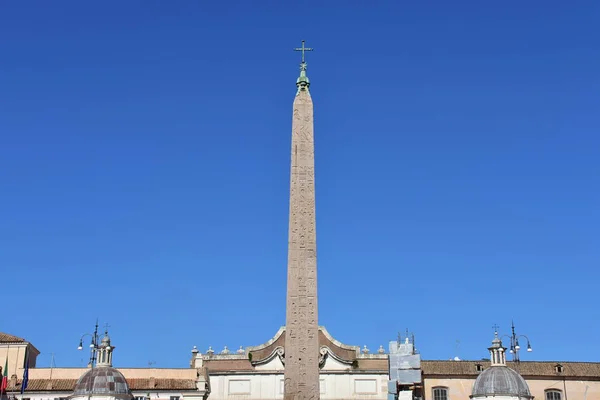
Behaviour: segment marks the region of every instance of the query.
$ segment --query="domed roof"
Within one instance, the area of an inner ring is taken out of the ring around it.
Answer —
[[[520,374],[508,367],[504,366],[491,366],[480,374],[475,381],[471,397],[500,396],[516,396],[530,398],[532,397],[527,384]]]
[[[131,392],[123,374],[116,369],[108,366],[103,366],[90,369],[80,377],[74,389],[73,396],[83,396],[96,395],[122,397],[131,397]]]
[[[110,345],[110,336],[109,338],[108,333],[105,333],[104,337],[102,338],[101,343],[104,344]]]

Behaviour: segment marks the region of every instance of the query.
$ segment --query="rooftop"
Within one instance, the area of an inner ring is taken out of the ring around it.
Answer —
[[[508,361],[506,365],[518,372],[525,378],[546,377],[582,378],[600,381],[600,362],[534,361],[522,361],[519,363]],[[421,366],[425,377],[441,376],[464,377],[477,377],[481,372],[477,371],[477,365],[481,365],[483,369],[490,367],[490,361],[473,361],[425,360],[421,360]],[[557,364],[562,367],[562,372],[557,372]]]
[[[0,332],[0,343],[11,343],[9,344],[16,343],[28,343],[25,339],[12,335],[6,333]]]

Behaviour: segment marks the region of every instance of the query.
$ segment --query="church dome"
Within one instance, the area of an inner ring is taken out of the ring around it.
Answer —
[[[81,396],[88,396],[93,395],[117,397],[130,398],[131,392],[123,374],[116,369],[108,366],[94,367],[81,376],[76,384],[72,397]]]
[[[499,365],[501,366],[491,366],[480,374],[475,381],[471,397],[487,397],[498,396],[515,397],[532,398],[527,384],[520,374],[508,367]]]

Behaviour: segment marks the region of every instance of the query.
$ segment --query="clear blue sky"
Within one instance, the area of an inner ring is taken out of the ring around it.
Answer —
[[[598,306],[600,251],[600,110],[600,3],[596,1],[322,1],[129,1],[11,1],[0,6],[0,256],[3,308],[0,330],[28,338],[42,351],[38,365],[47,366],[54,351],[58,366],[79,366],[86,357],[75,350],[80,335],[93,329],[95,318],[111,324],[116,366],[186,367],[193,344],[201,349],[256,345],[267,341],[284,322],[291,111],[300,56],[291,50],[304,39],[317,50],[307,56],[315,109],[320,321],[340,341],[376,349],[409,327],[425,359],[485,358],[495,322],[505,334],[514,318],[519,332],[530,336],[535,352],[522,359],[600,361]]]

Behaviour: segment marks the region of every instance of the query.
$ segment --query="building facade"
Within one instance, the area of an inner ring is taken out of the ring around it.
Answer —
[[[242,349],[234,354],[216,354],[209,352],[203,355],[198,352],[192,359],[192,366],[196,368],[200,366],[206,369],[210,380],[210,399],[256,399],[265,400],[284,399],[284,385],[286,328],[282,327],[271,340],[261,345]],[[319,390],[321,399],[353,399],[376,400],[386,399],[388,375],[388,362],[386,354],[371,354],[355,346],[344,345],[332,337],[324,327],[319,327],[319,350],[318,354],[319,372]]]
[[[185,368],[122,368],[116,369],[112,367],[114,346],[111,346],[107,333],[99,344],[96,356],[98,361],[85,368],[36,368],[36,359],[40,352],[27,340],[11,335],[0,333],[0,359],[3,365],[8,364],[8,386],[5,392],[1,394],[0,400],[93,400],[144,400],[148,399],[159,400],[203,400],[207,398],[208,390],[208,383],[205,369]],[[26,364],[28,377],[26,388],[22,390]],[[99,382],[107,383],[107,388],[100,388]],[[102,372],[99,379],[90,375]],[[116,389],[124,384],[126,388]]]
[[[600,362],[555,362],[523,361],[516,363],[508,361],[507,366],[519,372],[526,382],[532,395],[535,400],[600,400]],[[492,363],[488,361],[468,361],[424,360],[422,364],[423,394],[424,400],[466,400],[470,398],[476,379]]]
[[[117,368],[126,380],[134,400],[254,400],[283,399],[284,358],[285,328],[281,328],[272,339],[262,345],[230,351],[225,349],[217,353],[211,350],[202,353],[193,348],[189,368]],[[321,326],[319,333],[320,393],[324,400],[387,400],[390,390],[388,382],[394,375],[390,373],[390,353],[380,348],[374,352],[339,343]],[[7,354],[9,383],[2,400],[65,400],[73,394],[78,381],[91,368],[35,368],[35,359],[40,352],[24,339],[0,333],[0,366],[4,366]],[[508,361],[506,365],[520,374],[524,379],[534,400],[600,400],[600,362],[547,362],[523,361],[516,363]],[[410,390],[410,398],[416,400],[470,400],[476,379],[491,366],[491,361],[419,360],[419,368],[409,367],[411,376],[416,373],[420,381],[400,386],[396,398],[406,398],[406,392]],[[29,380],[26,390],[21,394],[26,354],[24,348],[33,349],[29,356]],[[399,345],[392,342],[390,347]]]

